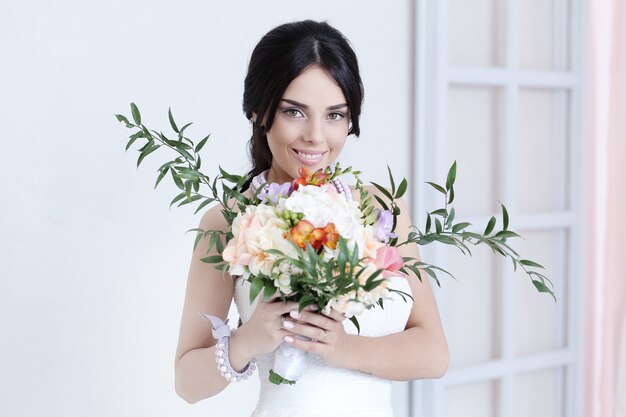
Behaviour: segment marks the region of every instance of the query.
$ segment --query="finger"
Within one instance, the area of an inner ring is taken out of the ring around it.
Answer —
[[[277,302],[276,301],[275,306],[277,310],[277,314],[281,314],[282,315],[290,313],[292,311],[297,311],[298,309],[299,304],[296,302],[291,301],[289,302]]]
[[[314,341],[310,341],[302,340],[296,337],[290,336],[286,336],[284,339],[285,342],[294,347],[302,350],[315,353],[319,353],[325,349],[325,345]]]
[[[286,320],[283,324],[284,328],[292,333],[310,338],[318,341],[325,342],[328,337],[329,331],[323,329],[319,327],[299,322],[295,322],[290,320]]]
[[[327,314],[323,312],[321,313],[337,321],[341,322],[346,319],[346,318],[345,314],[338,311],[334,309],[331,309],[330,313]]]
[[[307,323],[328,331],[329,330],[333,329],[336,322],[331,318],[317,313],[309,312],[305,310],[296,315],[297,312],[291,312],[290,317],[297,320],[302,323]]]

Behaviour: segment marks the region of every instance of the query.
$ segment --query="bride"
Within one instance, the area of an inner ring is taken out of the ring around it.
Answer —
[[[297,304],[274,300],[249,302],[249,282],[239,277],[224,279],[215,266],[199,261],[207,255],[201,241],[193,254],[189,273],[175,364],[175,387],[179,396],[191,403],[219,394],[233,380],[232,375],[250,376],[257,366],[262,388],[254,416],[391,416],[391,380],[409,380],[441,377],[448,368],[448,348],[429,281],[420,282],[415,276],[390,278],[389,286],[412,294],[414,301],[396,299],[385,301],[385,308],[375,307],[359,315],[360,335],[350,321],[334,310],[328,316],[307,308],[298,315]],[[304,165],[311,171],[333,164],[350,134],[358,136],[363,90],[356,57],[346,38],[337,30],[324,22],[302,21],[278,26],[263,37],[253,51],[245,81],[243,108],[246,116],[252,123],[252,135],[249,145],[252,163],[247,192],[250,197],[262,183],[289,183],[299,176],[298,169]],[[274,351],[284,342],[310,354],[302,376],[295,385],[275,385],[267,381]],[[234,298],[242,323],[217,349],[211,323],[198,315],[199,311],[224,319]],[[217,205],[203,215],[199,228],[227,231],[227,224]],[[399,200],[401,210],[396,229],[400,241],[407,239],[411,223],[406,202]],[[420,257],[416,245],[405,245],[398,248],[402,256]],[[343,184],[345,198],[359,199],[358,193]],[[222,371],[216,365],[216,360],[222,359]]]

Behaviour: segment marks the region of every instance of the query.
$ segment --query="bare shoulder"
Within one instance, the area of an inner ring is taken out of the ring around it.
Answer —
[[[205,211],[201,218],[199,227],[205,230],[218,230],[224,232],[228,232],[228,224],[222,213],[222,208],[221,204],[214,204],[212,207]],[[239,211],[238,207],[234,199],[230,199],[226,204],[230,207],[232,207],[235,212]],[[248,190],[243,193],[245,197],[251,198],[252,194],[250,190]]]
[[[222,209],[221,205],[217,204],[207,210],[202,216],[200,220],[199,227],[204,230],[217,230],[225,232],[229,231],[227,222],[222,213]]]

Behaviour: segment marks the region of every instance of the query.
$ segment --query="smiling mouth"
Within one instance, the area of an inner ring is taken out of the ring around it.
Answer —
[[[299,150],[293,149],[292,149],[295,154],[298,158],[300,160],[305,163],[314,163],[319,162],[322,158],[328,151],[319,152],[315,153],[298,151]]]

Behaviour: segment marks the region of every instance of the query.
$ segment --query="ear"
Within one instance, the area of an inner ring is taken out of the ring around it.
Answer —
[[[252,123],[256,123],[257,118],[257,114],[256,112],[252,112],[252,116],[251,121]]]

